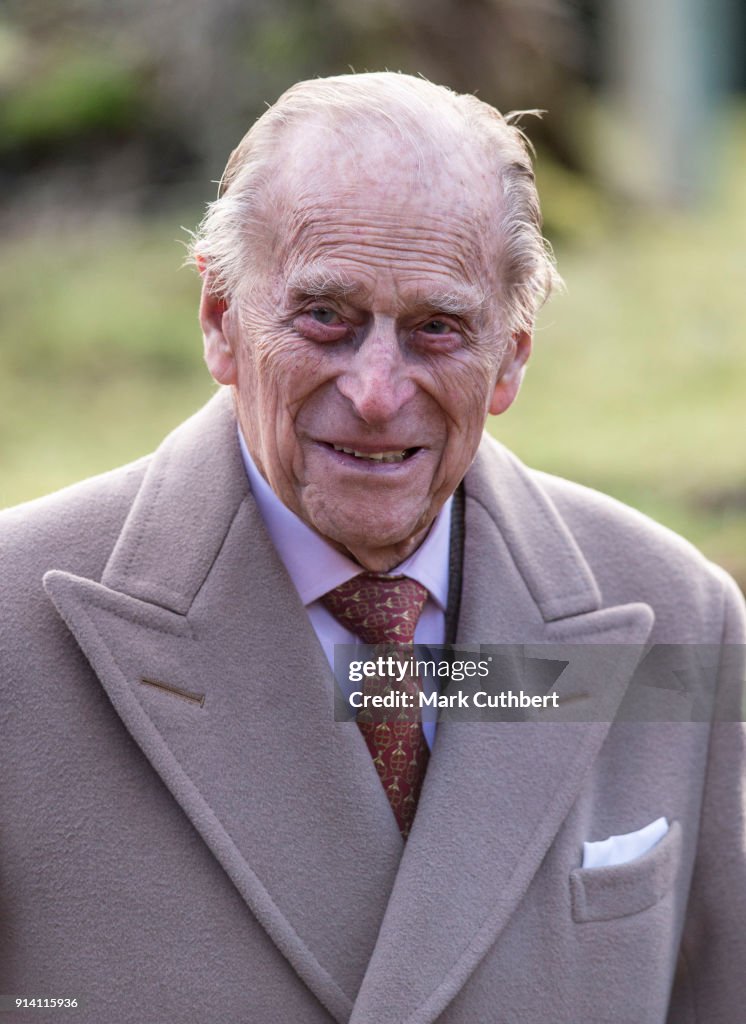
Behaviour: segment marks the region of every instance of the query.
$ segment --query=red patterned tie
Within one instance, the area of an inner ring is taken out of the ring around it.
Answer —
[[[407,838],[413,821],[429,755],[421,724],[418,695],[421,683],[409,672],[401,682],[383,678],[365,678],[363,695],[387,694],[393,688],[414,696],[414,707],[372,712],[364,707],[358,712],[357,721],[393,810],[403,838]],[[385,646],[383,653],[402,661],[412,655],[415,627],[428,595],[428,589],[409,577],[369,573],[362,573],[326,594],[321,600],[341,623],[368,645]]]

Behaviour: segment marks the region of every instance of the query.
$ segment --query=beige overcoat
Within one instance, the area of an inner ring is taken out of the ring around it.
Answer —
[[[468,648],[509,643],[560,657],[570,644],[580,653],[557,683],[565,697],[598,703],[590,721],[440,724],[411,838],[405,846],[358,729],[332,719],[332,676],[304,609],[263,527],[242,467],[229,395],[220,393],[147,459],[0,515],[2,635],[0,721],[0,993],[28,996],[78,996],[82,1006],[51,1018],[97,1024],[695,1024],[746,1022],[745,728],[737,721],[685,721],[695,698],[734,719],[733,659],[744,639],[743,603],[733,583],[681,540],[633,511],[587,489],[529,470],[487,437],[466,477],[463,586],[457,639]],[[671,827],[656,847],[628,863],[582,869],[583,843],[638,830],[662,815]],[[670,683],[648,686],[653,721],[628,721],[618,717],[642,656],[653,645],[672,645]],[[694,664],[706,665],[704,691],[690,676]],[[13,1021],[51,1019],[32,1010]]]

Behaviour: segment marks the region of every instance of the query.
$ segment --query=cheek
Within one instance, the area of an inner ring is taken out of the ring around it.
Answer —
[[[287,503],[295,488],[295,482],[304,476],[304,458],[298,436],[304,411],[312,408],[314,396],[322,392],[324,384],[334,375],[332,361],[328,353],[317,345],[299,340],[296,334],[273,329],[245,343],[239,366],[239,401],[242,411],[242,419],[261,448],[261,459],[265,473],[271,476],[273,485]]]
[[[439,406],[448,423],[449,432],[462,439],[466,436],[481,435],[498,371],[491,361],[466,357],[456,352],[452,357],[438,360],[430,369],[427,382],[424,387]]]
[[[287,331],[271,331],[246,341],[242,348],[242,356],[239,361],[239,374],[240,386],[250,400],[258,401],[265,407],[264,414],[268,405],[274,406],[280,414],[286,413],[294,417],[305,400],[322,382],[327,372],[326,361],[317,346],[298,341],[297,335]]]

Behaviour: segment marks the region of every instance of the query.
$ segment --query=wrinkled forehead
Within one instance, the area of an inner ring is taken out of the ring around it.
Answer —
[[[282,146],[272,185],[274,220],[271,245],[278,264],[291,270],[294,263],[360,245],[360,260],[385,261],[395,253],[428,263],[429,254],[442,270],[450,265],[456,275],[470,277],[490,276],[498,261],[500,206],[496,161],[486,154],[485,148],[456,131],[435,130],[412,137],[376,126],[355,132],[320,120],[295,128]]]

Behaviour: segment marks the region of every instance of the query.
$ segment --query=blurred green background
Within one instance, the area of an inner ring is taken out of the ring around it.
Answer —
[[[650,6],[637,3],[489,0],[394,3],[387,0],[284,0],[280,3],[126,0],[114,6],[100,0],[6,3],[0,16],[0,506],[21,502],[146,453],[214,390],[201,361],[197,276],[182,266],[188,229],[197,223],[229,152],[255,117],[293,81],[310,76],[388,68],[421,74],[509,109],[549,108],[544,119],[523,122],[538,149],[538,177],[547,227],[567,289],[543,310],[530,369],[518,404],[490,428],[528,463],[607,491],[685,535],[746,585],[746,347],[743,334],[746,317],[746,104],[743,97],[744,30],[728,0],[689,0],[650,23]]]

